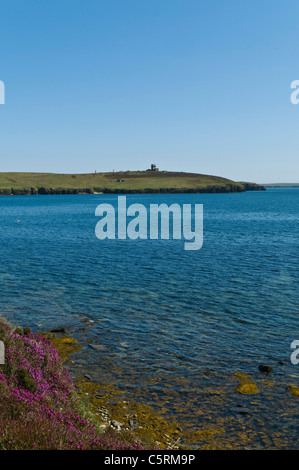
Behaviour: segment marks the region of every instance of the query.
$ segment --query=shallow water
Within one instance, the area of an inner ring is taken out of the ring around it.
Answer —
[[[182,240],[98,240],[95,235],[95,208],[102,202],[117,204],[117,195],[33,196],[0,197],[1,226],[0,309],[9,321],[38,330],[47,330],[56,326],[70,327],[84,347],[75,360],[85,370],[92,370],[94,377],[122,388],[128,396],[144,399],[158,408],[163,400],[163,409],[167,415],[179,417],[183,410],[190,426],[200,426],[205,418],[196,414],[196,409],[209,410],[223,420],[230,416],[235,401],[249,399],[235,394],[233,374],[239,371],[248,374],[258,383],[260,394],[254,395],[255,407],[245,424],[251,431],[250,445],[265,447],[297,447],[298,402],[284,388],[289,384],[298,385],[299,367],[290,363],[290,343],[299,337],[299,290],[298,286],[299,270],[298,252],[299,238],[299,189],[292,188],[235,194],[127,195],[127,205],[138,202],[147,206],[151,203],[202,203],[204,207],[204,245],[199,251],[184,251]],[[258,372],[258,364],[273,365],[272,386],[267,388],[264,383],[266,378]],[[102,346],[96,350],[89,347],[90,342]],[[254,412],[262,419],[264,429],[255,417]],[[280,441],[268,436],[278,433]]]

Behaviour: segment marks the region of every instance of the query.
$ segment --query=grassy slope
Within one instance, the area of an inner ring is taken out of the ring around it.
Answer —
[[[240,190],[244,190],[243,183],[237,183],[228,179],[214,176],[191,173],[138,171],[130,171],[126,172],[103,173],[91,174],[66,174],[44,173],[0,173],[0,189],[5,189],[20,190],[33,188],[37,190],[42,187],[47,189],[73,189],[82,190],[89,189],[92,191],[138,191],[142,192],[151,190],[156,191],[192,191],[202,191],[206,189],[208,193],[212,187],[227,188],[228,191]],[[117,180],[123,180],[121,183]]]

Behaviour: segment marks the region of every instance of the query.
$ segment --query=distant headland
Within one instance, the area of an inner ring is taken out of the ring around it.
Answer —
[[[271,188],[297,188],[299,187],[299,183],[271,183],[269,184],[264,184],[263,186]]]
[[[160,171],[153,163],[150,169],[143,171],[96,172],[87,174],[70,174],[19,172],[0,172],[0,195],[35,195],[64,194],[98,194],[113,193],[118,194],[141,193],[229,193],[259,190],[265,190],[265,186],[249,182],[236,182],[222,177],[193,173],[166,171]]]

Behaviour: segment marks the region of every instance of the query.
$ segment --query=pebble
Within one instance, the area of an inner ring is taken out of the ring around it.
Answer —
[[[129,424],[130,428],[134,428],[133,429],[137,427],[138,426],[138,422],[135,418],[135,420],[133,419],[129,419]]]
[[[124,425],[124,424],[120,422],[115,420],[111,420],[111,426],[117,429],[117,430],[121,430],[121,429]]]

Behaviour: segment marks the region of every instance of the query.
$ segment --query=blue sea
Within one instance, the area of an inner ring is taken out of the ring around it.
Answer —
[[[127,204],[140,203],[148,207],[153,203],[204,204],[203,247],[197,251],[185,251],[183,240],[98,240],[95,235],[97,205],[103,203],[117,205],[117,195],[6,196],[0,198],[0,238],[1,244],[0,283],[0,313],[16,325],[29,326],[35,331],[46,331],[62,326],[81,343],[82,351],[73,357],[72,369],[87,372],[100,383],[118,387],[127,399],[144,400],[167,416],[187,420],[190,430],[223,423],[231,417],[247,428],[251,448],[298,448],[298,398],[293,398],[285,387],[299,384],[299,366],[290,362],[292,340],[299,340],[299,188],[273,189],[263,191],[229,194],[183,194],[127,195]],[[234,388],[238,382],[236,374],[247,374],[258,386],[259,394],[247,396],[236,394]],[[266,376],[257,370],[260,363],[273,367],[273,373]],[[223,443],[227,448],[237,430],[237,425],[231,429]],[[240,416],[235,409],[239,407],[252,407]],[[209,422],[205,422],[205,413],[209,413]]]

